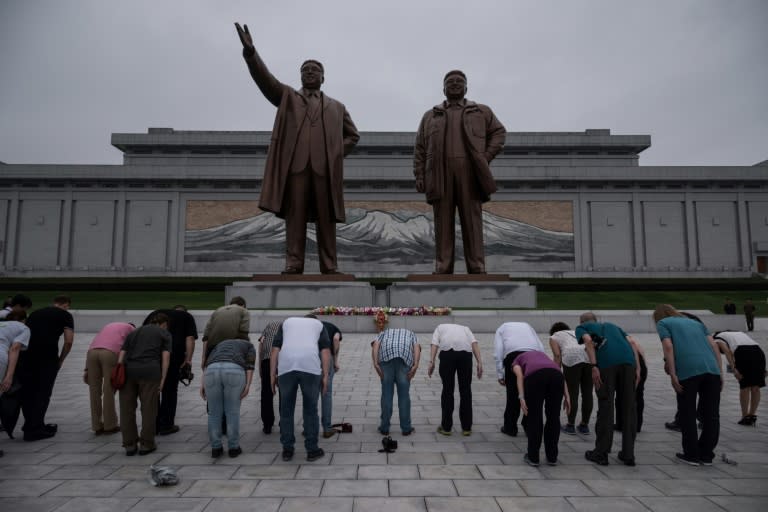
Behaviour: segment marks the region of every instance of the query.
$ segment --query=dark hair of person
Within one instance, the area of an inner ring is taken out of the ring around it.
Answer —
[[[5,318],[6,321],[14,321],[23,322],[27,317],[26,311],[22,309],[23,310],[12,310]]]
[[[549,332],[550,336],[557,332],[567,330],[565,331],[570,330],[570,328],[566,323],[562,322],[555,322],[551,327]]]
[[[32,303],[31,299],[27,296],[23,294],[17,294],[11,298],[9,305],[12,307],[17,305],[26,308],[32,308]]]
[[[234,296],[230,301],[230,305],[234,304],[245,308],[246,306],[246,302],[244,298],[240,296]]]
[[[53,302],[54,304],[65,305],[71,305],[72,300],[70,299],[72,298],[67,295],[58,295],[54,297]]]
[[[154,314],[150,320],[149,323],[153,325],[160,325],[164,323],[169,323],[169,318],[165,313],[159,312],[155,314]]]

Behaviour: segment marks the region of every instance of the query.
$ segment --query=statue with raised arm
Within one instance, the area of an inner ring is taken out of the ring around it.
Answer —
[[[337,274],[336,222],[345,222],[343,194],[343,158],[352,151],[359,139],[359,134],[344,105],[321,92],[320,88],[324,81],[324,67],[319,61],[307,60],[300,67],[302,87],[297,90],[277,80],[269,71],[256,50],[247,25],[235,24],[243,49],[243,56],[253,79],[266,99],[277,107],[270,145],[265,165],[259,207],[284,219],[286,224],[286,249],[284,274],[302,274],[304,270],[307,222],[315,222],[320,270],[324,274]]]
[[[486,274],[483,238],[482,206],[497,189],[489,164],[502,149],[507,132],[488,106],[465,99],[467,88],[466,76],[461,70],[448,71],[444,79],[444,93],[447,99],[425,113],[418,128],[414,152],[414,171],[417,192],[426,193],[426,201],[433,206],[435,241],[435,274],[450,274],[454,273],[455,247],[455,211],[459,212],[466,266],[468,274]]]

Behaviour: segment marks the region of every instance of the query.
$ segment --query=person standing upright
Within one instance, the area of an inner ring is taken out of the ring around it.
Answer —
[[[442,382],[441,403],[442,418],[436,432],[445,435],[451,435],[453,423],[454,399],[454,388],[458,378],[459,398],[459,417],[463,436],[471,435],[473,421],[471,384],[472,374],[472,359],[473,353],[477,363],[477,373],[478,379],[482,378],[483,368],[478,341],[467,326],[456,324],[440,324],[433,333],[431,345],[430,362],[428,368],[428,375],[431,379],[435,366],[435,360],[439,351],[440,360],[439,374]]]
[[[612,450],[614,427],[614,402],[617,389],[622,393],[619,399],[623,402],[622,435],[622,448],[618,455],[619,460],[630,467],[635,465],[634,445],[636,436],[637,414],[635,399],[635,388],[640,379],[640,367],[637,353],[630,341],[629,335],[618,326],[608,322],[598,322],[594,313],[586,312],[581,315],[580,323],[575,332],[577,339],[584,344],[592,369],[592,378],[598,401],[595,448],[585,452],[585,459],[600,465],[608,465],[608,453]]]
[[[304,273],[307,222],[315,222],[320,272],[324,274],[337,274],[336,222],[346,222],[343,195],[343,160],[352,150],[359,140],[357,129],[343,104],[321,92],[321,87],[324,82],[324,66],[316,60],[307,60],[300,67],[302,88],[298,90],[280,82],[271,74],[256,50],[247,25],[243,27],[236,23],[237,32],[243,47],[242,53],[252,78],[268,101],[277,107],[271,142],[265,165],[259,207],[274,214],[286,221],[286,246],[284,274],[300,274]]]
[[[423,114],[417,133],[414,152],[414,171],[417,192],[426,193],[426,201],[433,206],[435,241],[435,274],[450,274],[454,273],[455,249],[455,213],[459,213],[467,274],[486,274],[483,238],[482,206],[497,189],[489,164],[504,147],[506,131],[489,107],[466,99],[467,77],[461,70],[451,70],[443,78],[443,91],[447,99]]]
[[[754,320],[757,307],[753,303],[751,298],[747,298],[745,302],[743,309],[745,317],[747,328],[750,332],[754,330]]]
[[[516,357],[524,352],[534,350],[544,352],[544,347],[536,332],[527,322],[506,322],[497,329],[494,338],[494,356],[498,383],[506,388],[506,404],[504,412],[504,419],[501,432],[510,436],[516,436],[518,432],[518,421],[520,414],[520,407],[518,391],[515,378],[512,372],[512,363]],[[522,426],[525,428],[525,421]]]
[[[25,419],[22,429],[25,441],[35,441],[52,437],[57,433],[57,425],[44,423],[57,375],[72,347],[74,339],[74,322],[69,310],[72,300],[67,296],[61,295],[53,298],[53,305],[35,311],[29,315],[26,324],[30,331],[30,337],[28,349],[21,353],[19,375],[21,386],[21,406]],[[59,350],[59,339],[63,334],[63,344]]]

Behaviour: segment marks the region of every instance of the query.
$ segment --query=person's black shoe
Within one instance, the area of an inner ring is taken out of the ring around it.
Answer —
[[[610,464],[606,455],[601,455],[592,450],[585,451],[585,459],[600,465],[606,466]]]
[[[505,430],[505,426],[502,426],[500,430],[503,434],[513,437],[517,437],[518,431],[517,427],[515,427],[511,430]]]
[[[288,461],[292,460],[294,453],[294,451],[289,449],[284,449],[282,452],[282,460],[284,461]]]
[[[180,427],[177,425],[173,425],[171,426],[162,428],[157,431],[157,435],[163,436],[170,435],[176,433],[180,431]]]
[[[269,426],[270,427],[264,426],[262,430],[264,434],[271,434],[272,432],[272,428],[273,427]]]
[[[51,424],[45,424],[43,429],[49,432],[57,433],[58,429],[58,425],[53,423],[49,423]]]
[[[696,459],[691,458],[682,453],[676,453],[675,456],[677,461],[693,466],[700,466],[700,462]]]
[[[157,448],[155,447],[151,447],[153,448],[143,448],[139,450],[138,454],[142,456],[147,455],[151,453],[156,451]]]
[[[625,458],[623,453],[621,450],[616,457],[627,466],[636,466],[635,458],[634,457],[630,458]]]
[[[307,461],[314,461],[319,459],[323,457],[324,453],[323,449],[319,448],[318,449],[311,451],[307,453]]]
[[[666,422],[664,425],[666,429],[677,432],[681,432],[681,428],[679,424],[675,421],[671,421],[673,422]]]
[[[125,452],[125,455],[128,456],[135,456],[138,452],[138,448],[136,447],[132,447],[134,448],[127,448]]]
[[[533,467],[538,467],[540,462],[531,460],[527,453],[524,455],[524,459],[523,459],[525,463]]]
[[[214,458],[218,458],[222,456],[223,454],[223,447],[219,447],[217,448],[212,448],[211,453],[211,457]]]
[[[38,431],[25,433],[23,437],[24,441],[31,442],[46,439],[53,438],[56,434],[55,432],[42,429]]]
[[[234,458],[238,456],[242,453],[242,448],[238,446],[239,447],[233,448],[228,449],[228,454],[230,458]]]

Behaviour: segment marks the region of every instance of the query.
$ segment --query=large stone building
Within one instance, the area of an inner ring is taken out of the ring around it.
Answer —
[[[687,167],[639,166],[639,154],[651,145],[649,135],[614,135],[603,129],[563,133],[508,133],[506,147],[492,165],[499,190],[485,206],[484,225],[488,272],[523,276],[744,276],[765,271],[768,257],[768,170],[766,162],[749,167]],[[283,222],[256,207],[270,132],[195,132],[151,127],[146,134],[112,134],[112,144],[125,153],[123,165],[0,165],[0,273],[8,276],[63,275],[243,275],[281,271],[283,264]],[[348,222],[337,227],[340,270],[363,276],[394,276],[433,271],[432,212],[415,189],[412,168],[414,132],[364,132],[356,150],[345,162],[345,194]],[[310,232],[307,272],[317,272],[314,232]],[[463,262],[457,262],[457,271],[463,272]]]

